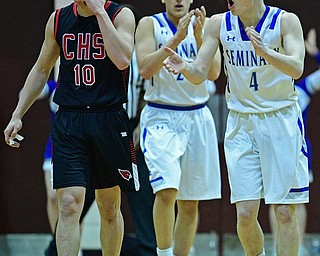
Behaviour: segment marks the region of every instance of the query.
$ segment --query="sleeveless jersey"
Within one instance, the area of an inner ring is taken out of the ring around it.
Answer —
[[[160,103],[168,105],[188,106],[205,103],[208,99],[209,95],[206,89],[206,83],[204,82],[200,85],[195,85],[186,79],[181,73],[176,75],[169,73],[163,66],[158,73],[154,75],[151,79],[146,82],[150,83],[148,84],[144,98],[147,101]],[[157,49],[159,49],[165,45],[174,35],[177,29],[168,19],[165,13],[159,13],[152,16],[154,27],[154,33]],[[186,37],[178,46],[176,50],[177,53],[188,62],[193,62],[197,56],[198,50],[193,30],[193,19],[189,25]]]
[[[244,113],[261,113],[273,111],[294,104],[297,100],[297,93],[294,88],[293,79],[280,71],[273,66],[267,63],[265,59],[256,54],[252,45],[238,16],[231,15],[231,12],[226,12],[222,19],[220,37],[223,48],[225,71],[227,78],[226,93],[226,97],[228,108],[232,110]],[[266,6],[265,12],[255,29],[260,35],[265,45],[269,48],[281,53],[285,53],[281,42],[281,35],[280,26],[281,16],[284,11],[274,7]]]
[[[117,68],[107,55],[104,47],[102,35],[97,20],[95,16],[86,17],[82,17],[77,14],[77,4],[73,3],[68,6],[57,10],[55,16],[55,34],[56,40],[60,47],[60,60],[59,73],[56,92],[54,98],[54,102],[60,106],[78,107],[87,106],[110,106],[116,104],[124,104],[127,100],[128,68],[122,71]],[[107,0],[105,9],[112,23],[122,7],[122,6]]]

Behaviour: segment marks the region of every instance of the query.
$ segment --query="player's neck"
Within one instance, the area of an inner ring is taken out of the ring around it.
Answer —
[[[248,10],[248,11],[244,13],[239,16],[242,23],[245,28],[250,26],[254,26],[254,27],[258,24],[265,12],[266,8],[266,6],[262,3],[261,3],[256,6],[253,7],[252,10]]]

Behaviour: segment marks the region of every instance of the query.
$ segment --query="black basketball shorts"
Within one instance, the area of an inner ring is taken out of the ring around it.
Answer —
[[[84,111],[65,109],[59,109],[56,114],[52,132],[53,138],[53,189],[75,186],[80,186],[88,188],[97,189],[110,188],[119,185],[123,191],[139,190],[139,180],[134,147],[127,113],[122,107],[114,110]]]

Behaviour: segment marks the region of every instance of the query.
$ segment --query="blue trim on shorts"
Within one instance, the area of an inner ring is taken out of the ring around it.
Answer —
[[[306,153],[306,150],[302,147],[301,151],[305,157],[309,158],[309,155],[307,151]]]
[[[143,154],[147,151],[145,145],[145,140],[147,132],[147,130],[148,129],[144,128],[142,136],[142,142],[144,149],[142,150]]]
[[[161,176],[157,178],[150,181],[150,183],[153,183],[160,180],[163,180],[163,177]]]
[[[309,185],[308,187],[298,188],[294,188],[290,189],[289,193],[300,192],[304,192],[309,191]]]
[[[303,135],[302,129],[303,131],[303,126],[301,121],[299,117],[297,122],[298,124],[298,125],[301,135]],[[308,157],[308,152],[305,150],[303,146],[302,145],[301,151],[305,157],[306,156],[308,159],[309,155]]]
[[[205,105],[204,103],[202,104],[190,106],[176,106],[160,104],[158,103],[148,102],[147,104],[148,106],[158,108],[172,110],[184,111],[188,111],[200,109],[205,107]]]

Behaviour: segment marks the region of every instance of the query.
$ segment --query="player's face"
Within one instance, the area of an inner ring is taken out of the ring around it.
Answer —
[[[172,18],[175,19],[179,19],[185,15],[189,10],[190,6],[193,1],[194,0],[162,0],[163,3],[165,3],[166,11],[167,15]]]
[[[86,8],[87,6],[85,0],[74,0],[74,3],[75,1],[78,5],[79,6],[83,8]]]

